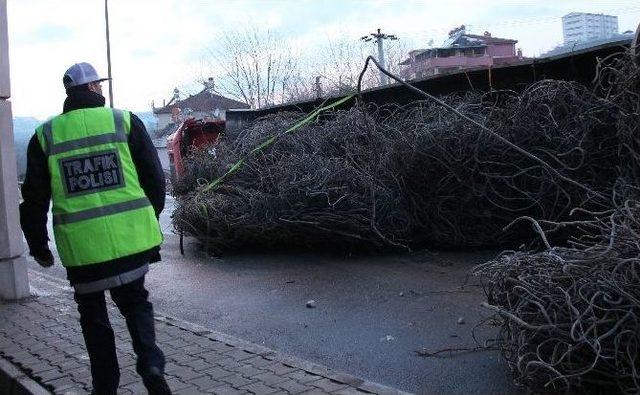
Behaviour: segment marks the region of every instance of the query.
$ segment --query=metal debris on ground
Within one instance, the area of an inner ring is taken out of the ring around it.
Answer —
[[[600,61],[597,83],[604,100],[613,106],[616,121],[612,125],[620,143],[618,150],[621,160],[608,208],[592,212],[578,207],[574,210],[582,219],[564,222],[526,220],[534,223],[545,248],[537,252],[506,251],[495,259],[476,268],[476,273],[486,278],[485,290],[488,301],[484,306],[495,312],[501,323],[501,350],[516,375],[516,380],[536,392],[555,392],[576,393],[581,392],[638,394],[640,389],[640,196],[638,187],[640,164],[640,67],[626,57]],[[547,239],[547,233],[560,228],[573,235],[566,244],[557,247]]]
[[[518,91],[475,92],[438,99],[402,106],[359,105],[347,111],[336,111],[301,127],[297,133],[278,140],[268,149],[249,155],[255,147],[294,124],[302,114],[276,114],[259,119],[233,139],[221,143],[216,157],[194,151],[188,176],[175,189],[181,191],[174,217],[175,228],[200,239],[210,250],[225,251],[256,246],[378,250],[421,247],[525,246],[519,251],[507,251],[475,270],[486,281],[487,307],[501,327],[500,349],[513,370],[517,381],[536,391],[639,393],[640,389],[640,205],[638,182],[640,178],[640,70],[629,54],[599,60],[595,89],[564,81],[543,80]],[[495,349],[480,346],[418,352],[429,357]],[[243,166],[216,188],[207,187],[242,159]]]

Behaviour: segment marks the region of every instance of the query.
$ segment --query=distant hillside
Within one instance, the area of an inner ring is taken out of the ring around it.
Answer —
[[[35,129],[42,121],[32,117],[13,117],[14,139],[16,153],[19,179],[22,179],[26,171],[26,154],[28,143],[33,134]]]

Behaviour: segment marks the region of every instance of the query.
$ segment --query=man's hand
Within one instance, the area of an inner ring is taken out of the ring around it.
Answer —
[[[41,251],[36,254],[32,254],[37,263],[41,266],[46,268],[49,267],[53,266],[54,262],[54,258],[50,250],[48,248],[42,251]]]

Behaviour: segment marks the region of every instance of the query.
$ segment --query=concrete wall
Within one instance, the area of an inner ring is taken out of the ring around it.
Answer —
[[[7,14],[6,0],[0,0],[0,299],[17,299],[29,296],[29,287],[26,262],[23,256],[24,248],[19,222],[18,207],[18,195],[17,168],[14,144],[11,105],[9,100],[10,92],[8,49]]]
[[[0,258],[6,258],[18,256],[23,252],[23,247],[22,236],[19,227],[15,228],[19,223],[18,211],[17,166],[13,140],[11,103],[6,100],[0,100],[0,140],[2,143],[0,146],[0,185],[2,185],[2,192],[0,195]],[[10,228],[5,231],[1,228]]]
[[[0,0],[0,98],[8,98],[11,96],[10,91],[10,79],[9,75],[10,71],[9,67],[8,46],[7,21],[6,4],[6,0]]]

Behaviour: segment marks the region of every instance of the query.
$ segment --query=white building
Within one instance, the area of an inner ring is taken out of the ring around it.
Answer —
[[[618,17],[610,15],[586,13],[577,12],[573,12],[562,17],[564,43],[577,42],[584,42],[606,38],[613,36],[618,34]]]

